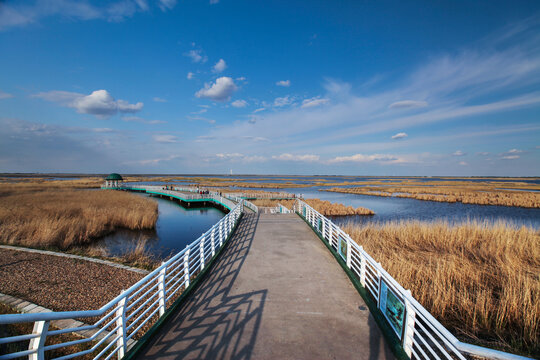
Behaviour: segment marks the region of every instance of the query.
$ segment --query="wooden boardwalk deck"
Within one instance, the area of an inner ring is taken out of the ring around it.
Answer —
[[[394,358],[364,302],[331,254],[308,226],[295,214],[254,214],[245,216],[212,271],[186,303],[168,320],[145,348],[136,355],[141,359],[215,359],[390,359]]]

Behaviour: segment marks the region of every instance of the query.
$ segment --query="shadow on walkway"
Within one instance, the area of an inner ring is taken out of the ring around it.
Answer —
[[[158,359],[223,358],[250,359],[261,322],[263,309],[267,294],[267,290],[262,290],[241,294],[231,295],[231,291],[248,254],[251,247],[259,215],[255,214],[244,216],[221,256],[208,276],[197,290],[188,298],[186,302],[163,326],[159,332],[137,356],[141,359]]]

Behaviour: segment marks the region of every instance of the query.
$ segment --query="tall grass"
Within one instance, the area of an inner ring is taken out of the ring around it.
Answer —
[[[0,188],[0,242],[4,243],[34,247],[57,247],[61,249],[66,249],[75,246],[88,244],[93,240],[112,232],[119,228],[138,229],[149,229],[154,227],[157,219],[157,203],[149,199],[143,198],[133,194],[108,190],[104,191],[84,190],[72,189],[81,186],[89,184],[85,182],[71,184],[67,181],[62,181],[57,184],[48,181],[43,183],[30,182],[11,184],[3,184]]]
[[[331,203],[331,202],[318,199],[305,199],[303,200],[316,210],[323,215],[328,216],[362,215],[374,215],[373,211],[369,209],[361,207],[355,208],[351,206],[346,206],[340,203]],[[279,203],[288,208],[292,209],[295,200],[254,200],[253,203],[258,206],[267,207],[275,207]]]
[[[364,225],[350,224],[344,226],[344,230],[382,265],[400,283],[411,290],[414,297],[445,325],[467,340],[490,346],[497,346],[505,350],[520,352],[538,357],[540,352],[540,233],[526,227],[517,228],[502,222],[491,224],[472,221],[453,226],[443,222],[433,224],[411,221]]]
[[[422,200],[454,203],[459,202],[466,204],[493,205],[533,208],[540,208],[540,193],[536,192],[501,190],[500,187],[515,189],[523,188],[532,189],[539,189],[538,185],[529,185],[531,184],[520,185],[516,183],[512,184],[490,183],[467,183],[437,182],[417,184],[411,182],[410,184],[383,186],[372,186],[345,188],[331,188],[324,191],[381,196],[392,196]]]

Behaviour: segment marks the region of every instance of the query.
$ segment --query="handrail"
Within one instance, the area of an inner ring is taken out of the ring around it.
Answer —
[[[34,359],[44,359],[46,351],[62,347],[70,347],[86,343],[92,347],[88,350],[76,351],[68,356],[69,358],[95,352],[95,359],[102,358],[108,359],[116,354],[119,360],[123,357],[129,348],[129,341],[147,325],[164,315],[167,308],[181,292],[188,288],[190,283],[196,278],[226,242],[240,219],[244,206],[244,199],[235,204],[227,199],[220,199],[225,206],[233,206],[230,212],[201,236],[140,280],[103,306],[96,310],[0,315],[0,324],[10,324],[28,322],[35,322],[32,334],[22,335],[31,338],[28,350],[20,351],[15,353],[0,355],[0,359],[9,359],[28,356]],[[57,334],[48,330],[51,321],[78,318],[102,317],[90,325],[84,325],[84,329],[77,327],[62,330],[62,333],[93,329],[103,334],[97,343],[92,342],[97,336],[57,344],[45,347],[46,338]],[[12,343],[20,341],[21,335],[0,339],[0,344]],[[110,343],[104,350],[100,346],[106,342]],[[115,327],[109,331],[110,326]]]
[[[300,199],[296,199],[293,209],[311,225],[315,232],[328,242],[329,246],[335,250],[360,283],[374,299],[383,316],[400,340],[404,351],[410,359],[466,359],[464,355],[471,355],[500,360],[524,360],[529,358],[479,346],[461,342],[425,309],[412,295],[410,291],[405,289],[377,262],[358,244],[338,226]],[[386,306],[387,300],[383,293],[389,294],[393,301],[398,303],[402,310],[401,317],[397,316],[390,320],[393,310]]]

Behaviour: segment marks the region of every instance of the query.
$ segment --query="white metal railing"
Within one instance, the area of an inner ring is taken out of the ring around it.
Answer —
[[[122,358],[128,349],[128,343],[146,331],[159,317],[163,316],[167,308],[205,267],[224,244],[236,225],[243,211],[244,202],[240,201],[231,211],[210,229],[185,248],[105,305],[98,310],[0,315],[0,324],[34,323],[33,332],[29,334],[0,338],[0,345],[30,340],[28,349],[13,353],[0,355],[0,359],[11,359],[25,357],[32,359],[45,359],[50,357],[49,351],[65,347],[67,352],[74,351],[58,359],[66,359],[89,354],[94,355],[94,359],[109,359],[115,356]],[[51,330],[49,326],[51,321],[71,319],[83,319],[92,325],[87,325],[59,330]],[[54,345],[46,345],[46,340],[62,334],[79,333],[85,331],[94,333],[89,338],[57,343],[62,340],[57,338]],[[87,346],[86,350],[76,349],[80,345]]]
[[[405,289],[376,261],[346,233],[331,221],[301,200],[296,200],[293,209],[307,221],[328,243],[343,259],[349,269],[354,273],[361,284],[373,298],[385,318],[400,340],[404,350],[410,359],[466,359],[464,355],[473,355],[492,359],[511,360],[520,360],[529,358],[461,342],[453,335],[438,321],[412,296],[410,291]],[[388,302],[398,305],[389,310]]]
[[[207,200],[220,203],[226,207],[231,209],[243,200],[244,202],[244,207],[249,209],[256,213],[258,212],[257,206],[250,202],[239,197],[229,194],[225,194],[215,191],[208,191],[208,193],[199,194],[200,189],[192,187],[193,188],[179,187],[173,186],[172,190],[168,189],[164,189],[164,186],[138,185],[129,185],[125,184],[119,189],[130,190],[143,190],[147,192],[156,193],[167,195],[184,200],[192,201],[195,200],[200,200],[202,201]]]
[[[283,213],[286,214],[291,213],[291,210],[290,210],[286,207],[279,203],[277,205],[277,210],[279,213]]]

